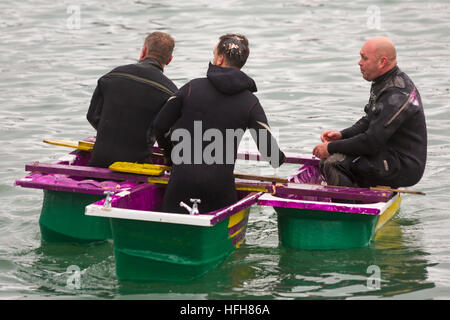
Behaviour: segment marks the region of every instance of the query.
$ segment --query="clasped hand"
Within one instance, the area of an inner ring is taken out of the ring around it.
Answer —
[[[338,140],[342,138],[342,134],[338,131],[332,130],[325,130],[327,131],[323,131],[321,135],[321,139],[322,143],[315,146],[313,150],[313,155],[322,160],[323,160],[329,157],[330,155],[328,151],[328,143],[334,141]]]

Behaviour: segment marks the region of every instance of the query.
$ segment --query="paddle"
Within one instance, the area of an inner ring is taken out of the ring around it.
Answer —
[[[134,166],[126,165],[122,167],[118,164],[116,168],[111,168],[111,170],[131,173],[152,175],[153,176],[161,175],[165,171],[170,170],[170,167],[165,166],[153,165],[147,164],[146,173],[138,166]],[[45,139],[44,142],[49,144],[74,148],[85,151],[92,151],[95,142],[83,141],[78,141],[78,142],[56,139]],[[235,177],[245,180],[251,180],[264,181],[278,183],[294,183],[282,178],[258,176],[246,174],[235,173]],[[315,165],[320,161],[318,159],[310,158],[304,158],[300,156],[288,156],[286,159],[286,163],[291,163]],[[399,189],[393,189],[389,187],[380,186],[376,187],[371,187],[370,190],[379,191],[384,191],[422,195],[426,195],[424,192],[411,190]],[[244,153],[238,153],[238,159],[251,160],[259,161],[262,157],[258,154]],[[346,188],[348,187],[336,186],[329,186],[327,187],[340,188]],[[153,155],[162,156],[162,154],[153,152]],[[160,149],[154,146],[154,150],[159,151]],[[157,168],[153,166],[160,166]]]
[[[45,139],[47,140],[43,140],[43,142],[54,145],[69,147],[77,149],[84,151],[92,151],[94,144],[94,142],[82,141],[74,142],[76,141],[71,141],[55,139]]]
[[[57,139],[47,139],[43,140],[43,142],[54,145],[73,148],[78,149],[84,151],[92,151],[94,144],[94,138],[90,138],[91,141],[72,141]],[[318,165],[320,160],[316,158],[300,155],[291,155],[287,154],[286,156],[285,163],[296,164],[314,165]],[[261,161],[262,159],[261,155],[257,153],[242,152],[237,154],[237,159],[248,160]],[[158,147],[153,147],[153,151],[152,155],[162,157],[161,149]]]
[[[261,176],[246,174],[234,173],[235,177],[246,180],[251,180],[266,181],[270,182],[290,184],[316,185],[318,184],[300,183],[290,182],[288,179],[275,177],[271,177]],[[399,189],[395,189],[385,186],[379,186],[375,187],[370,187],[370,190],[383,191],[395,192],[400,193],[404,193],[420,195],[426,195],[424,192],[411,190]],[[326,185],[327,187],[340,188],[350,188],[348,187],[342,186]]]
[[[128,172],[149,175],[161,175],[165,171],[170,170],[170,167],[162,165],[129,163],[125,162],[117,162],[112,164],[109,168],[114,171]],[[365,189],[363,188],[353,188],[349,187],[328,185],[324,186],[316,184],[300,183],[291,182],[285,178],[261,176],[248,174],[234,173],[234,176],[239,179],[247,180],[262,181],[274,183],[280,183],[292,185],[303,185],[332,188],[337,188],[348,191],[358,189]],[[420,195],[425,195],[425,193],[418,191],[399,189],[393,189],[389,187],[379,186],[369,188],[369,190],[390,192],[405,193]],[[149,182],[156,183],[157,180],[150,178]],[[281,187],[285,188],[285,186],[274,186],[276,187]]]
[[[300,196],[310,196],[341,199],[356,200],[372,203],[389,201],[393,193],[385,190],[381,191],[362,188],[343,188],[324,186],[320,185],[293,183],[286,183],[286,185],[274,185],[274,182],[254,182],[267,179],[273,180],[274,177],[268,177],[254,176],[255,181],[243,182],[240,178],[236,182],[236,186],[237,190],[264,192],[285,196],[299,195]],[[121,169],[122,172],[116,172],[106,168],[100,168],[85,166],[34,162],[26,165],[25,170],[43,174],[61,174],[73,177],[88,177],[97,179],[126,181],[132,181],[140,183],[151,183],[168,184],[170,176],[166,174],[162,175],[166,167],[162,166],[157,166],[159,176],[146,175],[142,169],[139,174],[131,173],[124,173],[125,169]],[[154,174],[156,170],[151,170],[151,165],[146,165],[147,172]],[[134,166],[141,166],[138,164],[131,164]]]

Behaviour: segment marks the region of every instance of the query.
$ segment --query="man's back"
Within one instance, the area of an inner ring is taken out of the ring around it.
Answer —
[[[253,80],[241,71],[233,68],[224,68],[210,64],[206,78],[194,79],[184,86],[171,98],[154,121],[154,129],[160,146],[171,148],[165,133],[171,128],[172,141],[178,141],[170,152],[173,163],[169,184],[166,190],[163,207],[163,211],[184,213],[184,209],[179,207],[180,200],[188,204],[191,198],[201,199],[199,206],[200,213],[213,211],[237,201],[233,171],[240,140],[246,129],[252,129],[257,133],[263,132],[261,139],[257,138],[258,150],[276,167],[283,163],[285,155],[279,149],[278,144],[271,134],[265,113],[257,98],[252,92],[256,91],[256,86]]]
[[[147,141],[147,132],[154,118],[172,93],[178,89],[164,74],[161,65],[154,59],[148,58],[137,63],[118,67],[99,79],[87,116],[88,121],[97,129],[97,136],[90,164],[91,166],[106,167],[117,161],[140,162],[148,162],[151,151],[151,141]]]

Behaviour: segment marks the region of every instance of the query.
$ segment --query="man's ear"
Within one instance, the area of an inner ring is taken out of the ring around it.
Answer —
[[[139,60],[143,60],[145,58],[147,51],[147,47],[144,45],[141,51],[140,57]]]
[[[222,66],[224,64],[225,60],[223,55],[219,55],[217,56],[216,65],[218,66]]]
[[[165,64],[168,65],[169,65],[169,64],[172,60],[173,59],[173,55],[171,55],[169,59]]]
[[[386,57],[382,57],[380,60],[380,64],[381,68],[382,68],[386,67],[389,63],[388,59]]]

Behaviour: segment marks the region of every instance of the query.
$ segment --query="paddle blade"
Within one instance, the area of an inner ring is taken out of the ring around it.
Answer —
[[[84,151],[92,151],[94,144],[93,142],[82,141],[74,142],[76,141],[71,141],[55,139],[45,139],[47,140],[43,140],[43,142],[54,145],[60,146],[69,147],[77,149]]]

